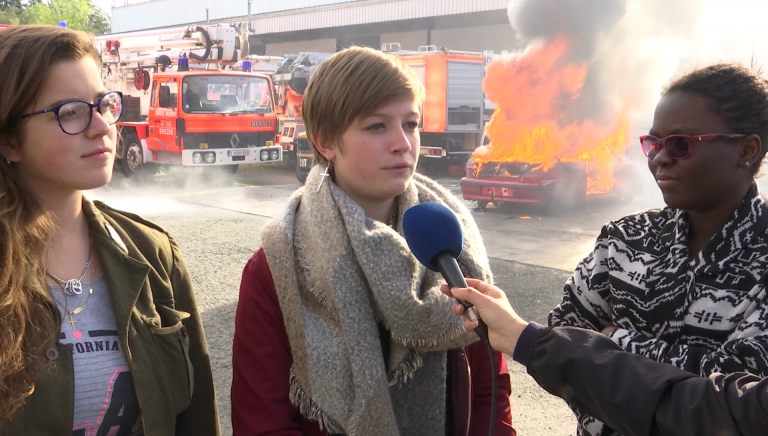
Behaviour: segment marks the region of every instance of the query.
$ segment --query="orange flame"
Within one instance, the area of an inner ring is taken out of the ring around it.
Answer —
[[[478,148],[472,157],[478,168],[489,162],[523,162],[537,165],[546,172],[559,162],[585,162],[587,167],[587,194],[609,192],[613,186],[613,161],[626,150],[630,123],[627,109],[616,116],[616,126],[608,130],[591,120],[566,124],[562,117],[568,107],[580,94],[588,69],[586,64],[566,64],[561,59],[568,49],[568,42],[562,37],[519,57],[494,59],[487,67],[483,85],[488,98],[498,105],[487,126],[487,134],[492,146]]]

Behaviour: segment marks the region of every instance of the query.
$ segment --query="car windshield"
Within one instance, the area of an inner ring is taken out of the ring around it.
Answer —
[[[255,113],[264,114],[274,112],[269,83],[265,78],[248,75],[195,75],[184,78],[183,85],[182,108],[185,113]]]

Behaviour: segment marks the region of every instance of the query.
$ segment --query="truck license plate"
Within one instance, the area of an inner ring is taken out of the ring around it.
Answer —
[[[250,154],[250,150],[246,150],[229,150],[228,152],[228,156],[247,156]]]

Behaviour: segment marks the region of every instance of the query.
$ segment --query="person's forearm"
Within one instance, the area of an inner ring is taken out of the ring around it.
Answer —
[[[609,339],[599,333],[576,328],[562,327],[544,329],[531,326],[522,336],[514,355],[515,359],[526,365],[529,373],[545,390],[564,399],[582,411],[596,417],[625,435],[672,434],[713,434],[708,430],[704,433],[682,429],[697,429],[704,423],[711,428],[736,428],[729,422],[730,412],[721,406],[713,409],[713,405],[723,401],[713,382],[669,365],[658,363],[644,357],[624,352]],[[669,397],[692,399],[695,391],[699,411],[690,410],[690,402],[669,401]],[[536,338],[527,353],[523,348],[527,337],[533,331]]]

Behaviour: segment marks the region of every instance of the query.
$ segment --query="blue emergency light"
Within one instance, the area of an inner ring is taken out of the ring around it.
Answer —
[[[249,60],[243,60],[242,63],[242,70],[244,71],[251,72],[252,68],[252,62]]]

